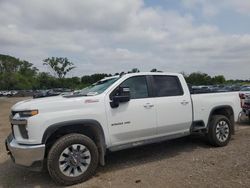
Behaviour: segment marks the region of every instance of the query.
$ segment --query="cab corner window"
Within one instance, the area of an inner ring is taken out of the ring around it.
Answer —
[[[120,86],[123,87],[129,87],[130,89],[130,95],[131,99],[135,99],[146,98],[149,96],[148,91],[147,83],[146,78],[145,76],[137,76],[129,78],[123,82]]]
[[[155,93],[156,97],[173,96],[178,96],[183,95],[183,90],[180,82],[178,77],[176,76],[165,76],[159,75],[161,76],[156,75],[158,76],[152,76],[154,77]]]

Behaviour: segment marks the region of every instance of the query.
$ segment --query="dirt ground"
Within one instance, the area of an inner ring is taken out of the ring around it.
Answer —
[[[250,123],[246,122],[237,125],[237,131],[228,146],[221,148],[215,148],[208,145],[202,136],[193,136],[141,147],[117,152],[109,154],[106,158],[107,164],[103,167],[99,167],[95,176],[86,182],[72,187],[89,187],[93,188],[102,187],[167,187],[243,187],[250,187]],[[8,119],[10,111],[10,107],[18,101],[25,99],[23,98],[0,98],[0,187],[56,187],[45,170],[43,173],[27,171],[28,170],[15,167],[7,155],[5,149],[4,141],[10,131]]]

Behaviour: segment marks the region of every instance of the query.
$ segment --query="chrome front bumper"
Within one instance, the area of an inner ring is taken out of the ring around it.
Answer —
[[[24,145],[18,144],[11,134],[10,134],[6,140],[5,142],[6,144],[6,149],[8,153],[11,157],[14,163],[21,166],[28,167],[35,170],[41,170],[43,165],[44,155],[45,157],[45,146],[44,144],[38,145]]]

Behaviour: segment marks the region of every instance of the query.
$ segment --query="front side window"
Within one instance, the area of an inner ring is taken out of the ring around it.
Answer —
[[[146,98],[149,96],[148,91],[147,83],[146,78],[145,76],[137,76],[129,78],[123,82],[120,86],[123,87],[129,87],[130,89],[130,95],[131,99],[135,99]]]
[[[183,90],[178,77],[176,76],[165,76],[159,75],[161,76],[156,75],[158,76],[153,76],[154,80],[155,90],[156,90],[155,92],[157,97],[172,96],[178,96],[183,95]]]

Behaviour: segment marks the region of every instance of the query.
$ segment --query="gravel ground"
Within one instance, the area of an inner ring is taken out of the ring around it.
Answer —
[[[105,167],[99,167],[95,176],[86,182],[72,187],[93,187],[91,188],[103,187],[188,187],[250,187],[250,124],[246,121],[237,126],[237,130],[228,146],[221,148],[214,148],[209,146],[204,138],[200,136],[193,136],[141,147],[108,154],[106,158],[107,163]],[[16,168],[6,154],[5,150],[4,141],[10,131],[10,127],[8,121],[8,116],[12,105],[18,101],[25,99],[23,98],[0,98],[0,187],[56,187],[46,171],[41,173],[35,172],[31,172],[25,169]]]

